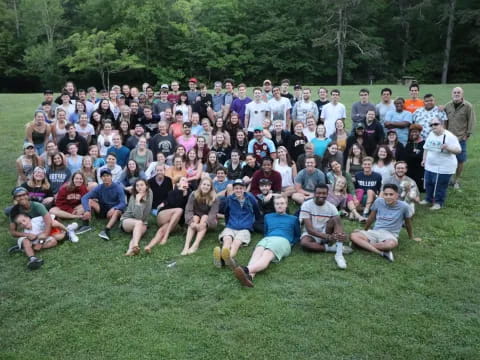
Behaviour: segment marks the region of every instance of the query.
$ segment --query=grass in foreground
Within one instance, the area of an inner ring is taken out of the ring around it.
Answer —
[[[129,238],[116,229],[113,241],[105,242],[96,235],[102,227],[102,222],[94,222],[95,231],[82,235],[78,244],[66,243],[41,255],[46,263],[39,272],[26,271],[26,258],[21,255],[8,256],[5,250],[14,242],[6,231],[2,232],[0,251],[0,315],[3,323],[0,329],[0,358],[61,358],[76,359],[93,358],[238,359],[248,358],[299,359],[384,358],[389,359],[478,358],[480,334],[479,226],[480,207],[476,180],[480,175],[478,135],[469,142],[469,158],[461,193],[450,191],[446,209],[434,214],[419,207],[414,223],[416,234],[424,239],[420,244],[409,241],[403,232],[394,264],[359,250],[347,257],[347,271],[338,271],[331,254],[306,254],[297,247],[289,258],[256,277],[254,289],[242,289],[229,270],[213,268],[211,257],[217,233],[212,233],[204,240],[198,253],[188,257],[179,257],[185,233],[177,232],[164,247],[155,247],[152,256],[123,257]],[[23,133],[23,124],[30,120],[32,111],[40,100],[41,95],[0,95],[2,132],[0,144],[0,178],[2,207],[10,203],[10,190],[15,182],[14,161],[20,151]],[[441,104],[448,100],[451,87],[424,85],[421,93],[433,92]],[[342,87],[342,100],[348,107],[356,100],[359,87]],[[480,91],[477,85],[466,85],[466,98],[479,105]],[[240,250],[239,261],[246,262],[260,236],[255,235],[250,246]],[[373,101],[377,102],[381,86],[370,87]],[[393,87],[394,95],[408,95],[405,88]],[[7,230],[7,219],[1,216],[0,227]],[[345,221],[349,232],[358,225]],[[156,228],[151,227],[145,238],[150,239]],[[175,260],[178,264],[170,269],[167,264]]]

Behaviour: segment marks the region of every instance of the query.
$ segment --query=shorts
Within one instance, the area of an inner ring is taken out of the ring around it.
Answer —
[[[223,242],[223,237],[226,236],[231,236],[234,240],[238,240],[243,244],[241,245],[246,246],[250,243],[251,239],[251,235],[249,230],[234,230],[229,228],[225,228],[220,234],[218,238],[220,242]]]
[[[272,251],[275,256],[275,259],[271,261],[277,263],[284,258],[290,255],[291,251],[291,247],[290,243],[286,238],[275,236],[270,236],[262,239],[256,246],[258,247],[262,247],[271,251]]]
[[[52,228],[51,233],[50,231],[50,236],[45,239],[45,243],[47,243],[55,239],[52,237],[57,234],[62,233],[62,230],[58,228]],[[26,237],[21,237],[17,239],[17,246],[21,249],[23,248],[22,244]],[[32,245],[35,245],[40,243],[40,240],[36,239],[32,241],[31,240]]]
[[[304,238],[302,237],[307,236],[313,238],[316,243],[321,244],[328,244],[329,242],[328,240],[323,238],[317,237],[312,235],[307,232],[303,232],[305,233],[302,233],[300,238]]]
[[[383,242],[387,240],[393,240],[397,242],[398,242],[398,240],[396,236],[390,232],[386,230],[372,230],[364,231],[366,230],[362,230],[358,232],[367,237],[369,243],[376,244]]]
[[[461,140],[459,141],[461,148],[461,153],[457,155],[456,155],[458,163],[465,163],[467,160],[467,144],[466,140]]]

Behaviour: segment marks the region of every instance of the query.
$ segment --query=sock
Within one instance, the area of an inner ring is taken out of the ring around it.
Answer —
[[[333,245],[324,244],[325,252],[335,252],[337,248],[337,244],[339,243],[337,243]]]
[[[107,227],[105,227],[104,231],[107,233],[109,233],[111,229]]]
[[[341,242],[336,242],[336,256],[342,256],[343,254],[343,243]]]

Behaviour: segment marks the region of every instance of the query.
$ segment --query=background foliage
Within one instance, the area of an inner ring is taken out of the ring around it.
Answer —
[[[95,62],[75,55],[102,52],[102,47],[110,50],[103,55],[117,68],[110,67],[111,82],[126,82],[138,85],[144,80],[158,84],[176,79],[183,82],[192,75],[208,82],[229,77],[252,84],[259,83],[267,77],[276,82],[285,77],[300,83],[332,84],[340,81],[350,84],[366,83],[372,79],[380,83],[392,83],[406,75],[412,76],[423,83],[436,83],[441,79],[450,10],[454,2],[453,28],[448,77],[449,82],[480,82],[480,2],[472,0],[374,0],[338,0],[334,2],[309,0],[278,0],[274,3],[254,0],[248,2],[237,0],[119,0],[115,1],[87,0],[80,2],[69,0],[0,0],[0,91],[35,91],[47,87],[58,88],[68,77],[83,87],[90,85],[102,86],[101,71]],[[105,40],[96,48],[91,47],[91,39],[103,33]],[[344,60],[339,69],[339,56]],[[115,75],[117,69],[123,73]]]

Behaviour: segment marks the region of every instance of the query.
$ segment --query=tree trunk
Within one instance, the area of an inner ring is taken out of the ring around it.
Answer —
[[[347,17],[344,12],[346,8],[340,8],[338,11],[338,27],[336,39],[337,55],[337,85],[342,85],[343,76],[344,60],[346,46],[347,26]]]
[[[18,15],[17,4],[17,0],[13,0],[13,6],[15,17],[16,32],[17,38],[20,37],[20,25]]]
[[[441,81],[442,84],[446,84],[447,82],[449,63],[453,31],[455,20],[455,12],[456,0],[450,0],[449,5],[449,17],[447,30],[446,43],[444,53],[444,58],[442,74]]]
[[[402,41],[403,45],[402,49],[401,68],[401,76],[405,75],[407,61],[408,61],[409,52],[410,36],[410,21],[408,17],[407,8],[407,4],[405,0],[400,0],[398,4],[399,4],[399,10],[401,21],[401,26],[404,33],[404,37]]]

